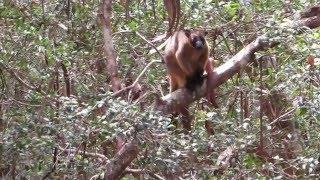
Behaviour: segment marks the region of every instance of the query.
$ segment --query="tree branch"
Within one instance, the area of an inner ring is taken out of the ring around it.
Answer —
[[[116,179],[118,179],[125,170],[130,163],[136,158],[139,152],[138,144],[136,140],[133,140],[125,144],[111,161],[107,164],[104,177],[105,180]]]
[[[133,88],[137,85],[139,80],[149,67],[154,63],[159,63],[164,62],[164,58],[163,56],[154,44],[153,44],[142,35],[138,32],[135,32],[135,34],[139,36],[140,38],[146,42],[158,53],[161,58],[161,62],[160,60],[153,60],[147,64],[140,74],[138,76],[134,82],[131,85],[121,89],[116,92],[112,94],[112,97],[117,97],[121,95],[125,92],[132,89]],[[125,31],[128,33],[133,33],[132,31]]]
[[[156,46],[148,40],[137,31],[136,34],[142,39],[146,42],[158,53],[161,58],[162,62],[164,62],[164,57],[163,56]]]
[[[163,61],[157,60],[151,60],[153,61],[149,62],[138,76],[132,84],[112,94],[112,97],[116,97],[122,94],[122,93],[127,91],[135,87],[138,83],[139,79],[143,76],[146,71],[152,64],[156,63],[160,63]]]
[[[65,85],[66,93],[67,97],[70,97],[71,93],[71,87],[69,74],[67,69],[64,63],[61,61],[60,63],[63,73]]]
[[[87,156],[101,159],[104,162],[109,162],[109,159],[105,156],[103,154],[97,153],[93,152],[95,153],[85,152],[80,150],[74,149],[63,148],[59,146],[58,149],[64,153],[70,153],[81,154],[85,154]]]
[[[120,81],[118,77],[118,68],[116,60],[116,54],[113,43],[112,38],[111,18],[112,4],[112,0],[103,0],[101,6],[101,11],[99,15],[101,22],[103,32],[104,42],[104,48],[107,58],[107,65],[106,70],[107,68],[107,74],[110,74],[111,84],[113,92],[117,92],[121,87]]]
[[[300,18],[307,18],[315,16],[319,16],[320,10],[320,4],[312,7],[311,7],[308,9],[300,13]]]
[[[32,85],[28,82],[20,77],[12,68],[0,62],[0,68],[1,68],[5,70],[14,78],[22,85],[30,90],[37,92],[43,96],[44,96],[46,100],[50,100],[51,101],[47,104],[51,106],[52,106],[52,103],[50,102],[58,102],[57,100],[48,96],[41,88],[42,87],[37,87],[33,85]]]

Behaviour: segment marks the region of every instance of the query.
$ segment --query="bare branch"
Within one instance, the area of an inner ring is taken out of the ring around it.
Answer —
[[[136,32],[137,35],[146,42],[153,48],[154,48],[154,50],[158,53],[162,60],[163,63],[164,61],[164,57],[163,56],[155,45],[149,41],[143,36],[138,32]]]
[[[120,81],[118,77],[118,68],[116,60],[116,54],[112,40],[112,34],[111,21],[110,16],[111,18],[112,4],[112,0],[103,0],[101,6],[101,11],[99,15],[101,21],[103,33],[104,41],[104,48],[107,58],[107,72],[110,76],[111,80],[111,84],[113,92],[114,92],[118,91],[121,87]]]
[[[61,61],[60,64],[61,62],[61,66],[63,73],[66,89],[66,93],[67,97],[70,97],[71,93],[71,87],[69,74],[67,69],[64,63]]]
[[[158,53],[161,58],[162,61],[158,60],[153,60],[146,65],[146,66],[138,76],[134,82],[129,86],[125,87],[126,88],[121,89],[113,94],[112,95],[113,97],[117,97],[121,95],[123,93],[127,91],[132,89],[133,88],[137,85],[139,80],[149,67],[154,63],[159,63],[164,62],[164,58],[162,54],[160,52],[155,45],[148,40],[142,35],[138,32],[135,32],[138,36],[146,42]],[[132,31],[124,31],[127,33],[132,33]]]
[[[107,164],[104,176],[104,179],[108,180],[113,179],[118,179],[127,167],[137,156],[139,152],[139,150],[138,145],[136,140],[132,140],[132,141],[125,144],[116,155],[113,159],[111,159],[110,163]]]
[[[163,61],[157,60],[151,60],[153,61],[149,62],[139,75],[136,79],[131,85],[124,88],[112,94],[112,97],[116,97],[122,94],[122,93],[127,91],[131,89],[136,86],[139,80],[150,66],[154,63],[160,63]]]
[[[11,67],[9,67],[6,65],[0,62],[0,67],[5,70],[12,76],[21,84],[25,87],[29,89],[30,90],[35,91],[39,93],[45,97],[47,97],[45,98],[51,101],[56,102],[57,102],[57,100],[48,96],[40,87],[36,87],[27,82],[18,75],[16,73]],[[52,106],[51,102],[50,104],[49,102],[48,104]]]
[[[106,162],[109,162],[109,159],[105,156],[104,155],[99,153],[95,153],[85,152],[85,153],[82,151],[74,149],[68,149],[60,147],[58,147],[59,150],[65,153],[70,153],[85,154],[87,156],[98,158],[99,158]]]
[[[172,32],[176,30],[179,23],[180,17],[180,0],[164,0],[164,5],[166,10],[168,14],[169,27],[168,28],[167,34],[171,35]]]

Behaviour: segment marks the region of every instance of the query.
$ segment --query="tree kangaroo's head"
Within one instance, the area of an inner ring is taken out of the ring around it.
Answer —
[[[183,30],[185,34],[188,38],[189,38],[190,42],[194,48],[200,50],[207,47],[206,43],[205,37],[207,34],[207,32],[203,30],[193,30],[185,29]]]

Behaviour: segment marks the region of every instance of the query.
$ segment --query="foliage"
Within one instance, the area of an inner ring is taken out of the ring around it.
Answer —
[[[184,178],[201,178],[205,179],[241,177],[259,178],[264,177],[291,177],[287,167],[292,167],[299,178],[311,178],[319,162],[320,100],[319,63],[312,67],[305,60],[310,55],[320,58],[320,29],[311,30],[306,28],[292,29],[282,25],[286,22],[294,21],[293,14],[317,2],[312,0],[306,1],[298,0],[290,1],[226,0],[222,1],[212,0],[201,1],[189,0],[181,1],[182,16],[181,23],[183,27],[203,27],[211,32],[207,38],[217,67],[235,54],[256,37],[265,33],[281,44],[255,56],[258,61],[265,57],[276,61],[275,68],[265,63],[263,72],[259,68],[259,62],[250,66],[249,71],[244,71],[218,88],[220,109],[209,108],[203,100],[194,104],[191,109],[195,117],[192,133],[185,133],[180,129],[170,130],[170,118],[151,109],[155,94],[168,93],[165,65],[161,63],[151,66],[139,82],[143,88],[144,96],[137,100],[114,98],[109,90],[103,47],[103,40],[98,16],[100,1],[10,1],[6,0],[0,3],[0,98],[0,177],[36,178],[43,177],[53,170],[51,177],[88,178],[103,171],[107,162],[94,156],[86,155],[85,152],[104,154],[110,160],[115,154],[112,143],[117,136],[123,136],[127,141],[137,137],[140,141],[141,154],[129,167],[146,170],[153,173],[146,174],[144,178],[151,178],[151,174],[169,177],[174,175]],[[112,21],[113,40],[118,57],[119,75],[123,84],[130,85],[150,61],[160,59],[159,55],[148,53],[153,48],[133,32],[138,31],[150,40],[165,33],[167,28],[163,1],[152,1],[130,1],[129,9],[124,7],[124,1],[114,1]],[[262,102],[271,100],[277,117],[289,113],[281,120],[294,123],[294,131],[273,127],[266,114],[260,119],[260,107]],[[221,153],[230,146],[237,146],[237,157],[229,168],[222,174],[217,173],[217,160]],[[265,141],[274,161],[270,162],[251,150],[260,143],[260,133],[263,129]],[[204,125],[207,120],[214,125],[214,135],[209,136],[206,132]],[[71,85],[71,96],[67,97],[66,72],[69,76]],[[221,28],[222,33],[217,35],[212,31],[216,27]],[[291,154],[282,150],[291,148],[295,153]],[[52,163],[55,155],[58,159],[57,164]],[[58,148],[58,154],[53,153]],[[162,41],[154,43],[160,45]],[[67,70],[61,68],[63,64]]]

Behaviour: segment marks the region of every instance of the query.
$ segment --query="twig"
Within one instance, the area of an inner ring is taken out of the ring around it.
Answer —
[[[124,31],[120,31],[113,33],[113,36],[115,36],[119,34],[128,33],[135,33],[137,35],[143,40],[147,43],[158,53],[164,63],[164,58],[162,54],[159,50],[152,42],[148,40],[140,33],[136,31],[136,32],[128,30],[122,30]]]
[[[58,149],[56,146],[54,149],[53,158],[53,162],[51,170],[42,178],[43,180],[47,178],[49,178],[49,177],[56,169],[58,154],[57,156],[58,152],[57,154],[58,150]]]
[[[87,156],[99,158],[106,162],[109,162],[109,159],[105,156],[102,154],[98,153],[94,153],[86,152],[85,155]],[[58,146],[59,150],[63,152],[70,153],[70,152],[73,153],[83,154],[84,152],[79,150],[73,149],[66,149],[59,146],[59,148]]]
[[[229,51],[230,54],[234,54],[231,49],[229,43],[228,43],[226,38],[222,33],[221,36],[226,46],[228,51]]]
[[[261,100],[260,104],[259,115],[259,125],[260,123],[259,136],[260,143],[259,145],[261,149],[264,149],[264,139],[263,132],[264,134],[263,129],[264,131],[263,126],[263,103]],[[259,72],[260,74],[259,79],[260,89],[262,90],[263,88],[263,84],[262,77],[263,79],[262,65],[262,61],[259,61]],[[260,98],[264,97],[263,96],[263,92],[261,91],[260,92]]]
[[[133,33],[133,31],[129,30],[123,30],[115,32],[111,35],[114,36],[116,36],[120,34],[127,33]]]
[[[137,84],[139,80],[146,71],[152,64],[157,62],[159,63],[164,62],[164,58],[162,54],[160,52],[155,45],[148,40],[142,35],[137,31],[138,32],[135,32],[138,36],[146,42],[153,48],[154,48],[157,53],[158,53],[161,58],[162,61],[157,60],[153,60],[147,64],[147,65],[142,71],[136,79],[131,85],[126,87],[122,89],[117,92],[116,92],[111,96],[115,97],[119,96],[122,93],[126,91],[130,90],[137,85]]]
[[[155,45],[148,40],[142,35],[138,32],[135,32],[136,36],[137,35],[143,40],[147,43],[158,53],[161,58],[161,62],[160,60],[153,60],[147,64],[147,65],[138,76],[134,82],[130,85],[124,88],[119,90],[112,94],[112,97],[117,97],[122,94],[122,93],[132,89],[132,88],[136,86],[139,80],[146,71],[152,64],[157,62],[158,63],[164,62],[164,58],[160,51],[159,51]],[[113,34],[114,35],[115,35],[123,33],[133,33],[133,31],[120,31]]]
[[[123,93],[123,92],[127,91],[131,89],[137,84],[139,80],[150,66],[154,63],[160,63],[163,61],[157,60],[153,60],[146,65],[146,66],[138,76],[136,79],[131,85],[124,88],[116,92],[111,95],[112,97],[116,97]]]
[[[26,82],[13,71],[15,70],[13,70],[9,67],[0,62],[0,67],[2,67],[4,69],[10,74],[24,86],[31,90],[33,90],[39,92],[39,89],[30,85]]]
[[[146,97],[151,94],[148,92],[145,93],[138,98],[138,99],[134,101],[133,105],[136,105],[137,104],[141,101]]]
[[[143,173],[146,171],[143,169],[136,169],[126,168],[125,171],[125,173],[136,173],[141,174],[139,173]]]
[[[153,173],[149,172],[148,174],[152,177],[158,180],[165,180],[165,178],[160,176],[160,175]]]
[[[164,58],[160,51],[159,51],[155,45],[148,40],[142,35],[137,31],[138,32],[135,32],[138,36],[146,42],[153,48],[154,48],[157,53],[158,53],[162,60],[162,62],[164,62]]]
[[[41,90],[40,87],[35,87],[31,85],[26,82],[19,76],[15,73],[13,69],[7,66],[0,62],[0,67],[7,71],[10,75],[11,75],[20,83],[24,86],[29,89],[37,92],[44,96],[51,101],[58,102],[57,100],[52,98],[47,95],[46,94],[46,93]],[[48,104],[51,105],[51,103]]]
[[[11,101],[13,101],[19,104],[31,107],[43,107],[43,105],[42,105],[36,104],[38,105],[34,104],[31,104],[19,101],[19,100],[12,98],[8,99]]]
[[[280,116],[268,124],[270,125],[270,126],[276,123],[280,120],[286,117],[292,113],[296,110],[296,108],[292,108],[292,109],[285,113]]]
[[[152,61],[147,64],[147,65],[142,71],[133,83],[133,85],[135,85],[146,71],[153,63],[161,63],[161,61],[159,60],[152,60]]]
[[[69,74],[67,69],[64,63],[61,61],[60,63],[63,73],[65,84],[66,93],[67,97],[70,97],[71,93],[71,87]]]

